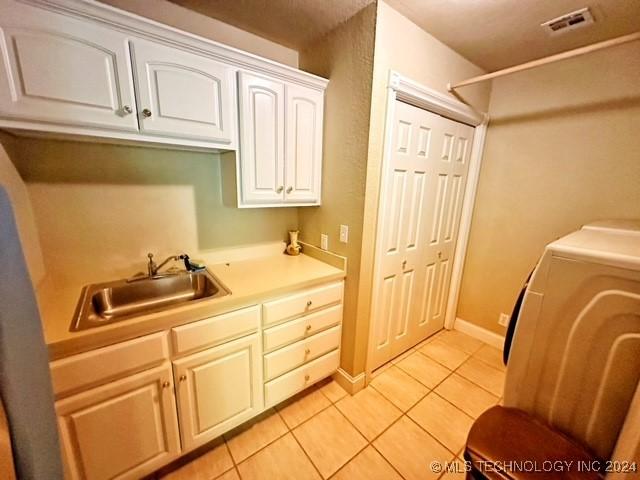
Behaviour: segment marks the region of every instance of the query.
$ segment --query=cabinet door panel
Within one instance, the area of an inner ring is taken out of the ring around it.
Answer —
[[[75,479],[99,480],[117,478],[138,478],[158,468],[177,456],[180,450],[175,401],[172,387],[171,366],[167,365],[137,374],[116,382],[84,392],[56,403],[60,431],[68,476]]]
[[[263,406],[260,338],[257,333],[235,341],[174,361],[174,372],[178,389],[178,402],[183,448],[189,449],[213,439],[260,412]]]
[[[62,124],[109,128],[128,131],[138,131],[138,125],[135,113],[134,93],[127,39],[125,35],[90,22],[83,21],[24,5],[12,3],[10,7],[0,7],[0,52],[4,60],[0,69],[0,115],[7,118]],[[126,106],[131,108],[131,113],[127,112]]]
[[[285,159],[286,171],[285,169],[286,201],[290,203],[319,203],[320,199],[322,151],[322,139],[324,92],[291,84],[287,86],[287,116],[286,120],[287,130],[286,136],[287,140]]]
[[[138,109],[141,113],[145,108],[151,112],[150,116],[140,115],[140,125],[143,132],[153,134],[201,139],[234,146],[236,109],[234,99],[233,68],[210,59],[177,49],[139,39],[132,42],[132,50],[135,67],[138,98]]]
[[[259,204],[282,203],[284,199],[284,93],[284,85],[279,82],[240,71],[239,76],[240,130],[240,165],[241,199],[243,204]]]

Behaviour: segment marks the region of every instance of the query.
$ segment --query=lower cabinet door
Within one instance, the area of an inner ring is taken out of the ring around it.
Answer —
[[[58,401],[56,405],[67,478],[95,480],[140,478],[167,463],[179,454],[180,448],[171,366],[167,364]]]
[[[183,449],[189,449],[215,438],[260,412],[263,406],[261,355],[261,343],[259,334],[254,334],[174,361],[174,367]]]

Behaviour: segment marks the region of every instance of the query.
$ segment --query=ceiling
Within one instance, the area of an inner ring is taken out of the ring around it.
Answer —
[[[171,2],[214,18],[296,50],[300,50],[314,40],[321,37],[375,0],[170,0]]]
[[[640,0],[595,0],[593,4],[586,0],[385,0],[388,4],[441,41],[483,69],[491,71],[610,38],[640,30]],[[311,42],[327,33],[375,0],[169,0],[174,3],[225,22],[299,51]],[[585,28],[550,36],[540,27],[541,23],[589,5],[596,23]]]
[[[640,30],[640,0],[598,0],[594,2],[587,0],[385,0],[388,4],[441,41],[474,63],[486,70],[491,71],[625,34]],[[586,6],[590,7],[595,20],[594,25],[550,37],[540,26],[541,23]]]

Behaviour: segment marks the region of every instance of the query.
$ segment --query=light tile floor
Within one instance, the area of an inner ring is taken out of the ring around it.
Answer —
[[[212,444],[213,448],[162,478],[166,480],[262,480],[281,479],[390,480],[437,479],[452,480],[465,477],[459,473],[440,474],[430,471],[429,464],[433,461],[446,462],[459,459],[472,423],[482,412],[500,401],[505,373],[500,351],[457,331],[442,331],[377,370],[369,386],[354,396],[349,396],[335,381],[329,380],[312,387],[274,409],[269,410],[247,425],[243,425]]]

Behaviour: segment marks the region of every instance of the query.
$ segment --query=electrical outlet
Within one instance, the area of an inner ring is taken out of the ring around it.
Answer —
[[[326,250],[328,250],[328,235],[326,234],[321,234],[321,249]]]
[[[498,321],[499,325],[507,327],[509,323],[510,317],[508,314],[502,313],[499,315],[499,319]]]
[[[344,243],[348,243],[348,235],[349,227],[346,225],[340,225],[340,242]]]

